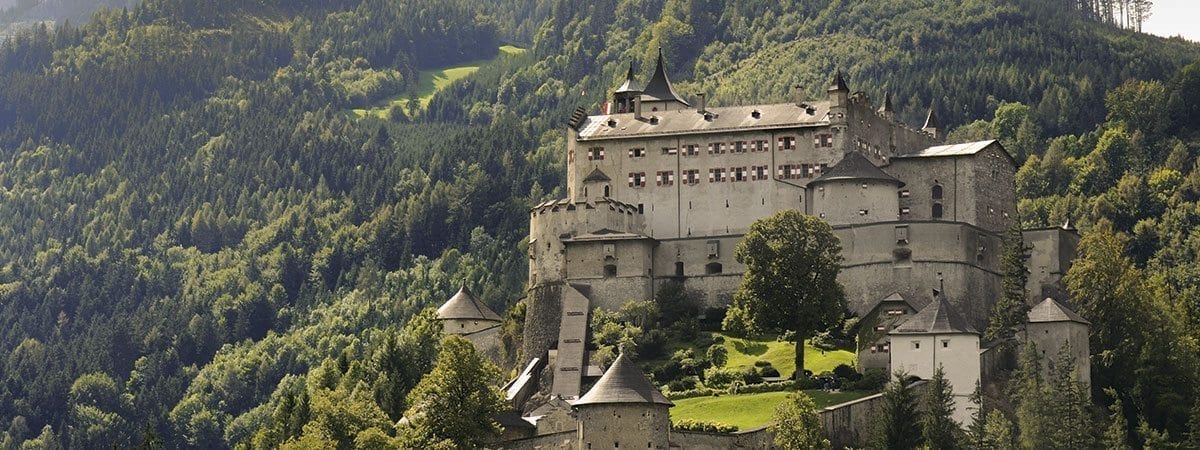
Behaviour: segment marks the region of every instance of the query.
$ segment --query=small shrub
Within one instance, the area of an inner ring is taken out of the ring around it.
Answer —
[[[724,367],[728,361],[728,350],[723,346],[714,344],[707,349],[707,356],[713,367]]]
[[[718,422],[701,421],[690,419],[684,419],[673,423],[672,428],[676,430],[685,431],[694,431],[716,433],[730,433],[738,431],[738,427]]]
[[[754,362],[754,366],[757,367],[765,367],[772,366],[772,364],[770,361],[762,360],[758,360]]]
[[[810,376],[805,376],[795,381],[796,388],[799,390],[804,390],[815,389],[819,387],[818,381]]]
[[[776,340],[780,342],[795,342],[796,338],[796,331],[788,330],[778,336]]]
[[[743,379],[742,375],[739,371],[732,369],[725,369],[712,367],[704,371],[704,381],[705,385],[711,388],[715,388],[722,389],[726,387],[735,380]]]
[[[727,311],[722,322],[722,328],[726,333],[736,337],[745,337],[752,333],[753,327],[748,312],[741,308],[732,305]]]
[[[764,378],[769,377],[780,377],[781,375],[779,371],[773,367],[768,365],[769,366],[763,367],[759,370],[759,374]]]
[[[855,369],[846,364],[840,364],[834,368],[832,374],[840,378],[844,378],[854,380],[861,378],[861,375],[856,372]]]
[[[747,367],[741,370],[740,379],[746,384],[759,384],[763,382],[763,379],[759,372],[755,368]]]
[[[668,388],[673,392],[680,392],[690,390],[696,387],[698,380],[694,377],[683,377],[672,380],[668,383]]]
[[[889,378],[885,369],[881,368],[872,368],[865,371],[860,379],[849,386],[849,389],[864,391],[877,391],[883,389]]]
[[[725,343],[725,337],[720,335],[711,335],[711,345],[721,345]]]

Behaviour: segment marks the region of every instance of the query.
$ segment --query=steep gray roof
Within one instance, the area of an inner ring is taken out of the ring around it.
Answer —
[[[829,101],[807,103],[807,108],[792,103],[720,107],[707,107],[708,117],[691,108],[673,111],[643,111],[643,116],[652,117],[657,121],[635,118],[635,113],[629,113],[589,116],[580,120],[577,140],[584,141],[652,136],[689,135],[738,131],[783,129],[828,125]],[[609,126],[611,120],[615,126]]]
[[[686,106],[690,106],[674,89],[665,71],[665,66],[661,50],[660,48],[654,74],[642,92],[643,100],[656,101],[676,101]]]
[[[671,406],[675,405],[649,382],[639,368],[622,353],[594,386],[578,400],[572,403],[575,406],[603,404],[640,403],[661,404]]]
[[[605,181],[611,181],[611,178],[607,176],[604,172],[597,167],[583,179],[584,182]]]
[[[885,92],[884,100],[881,106],[878,111],[882,113],[890,112],[894,112],[892,97],[889,90],[888,92]]]
[[[1089,325],[1091,323],[1052,298],[1048,297],[1031,309],[1028,314],[1028,322],[1033,323],[1056,322],[1075,322]]]
[[[928,113],[925,123],[921,129],[940,129],[939,122],[934,111],[932,107],[930,107]]]
[[[841,161],[831,168],[821,176],[813,180],[810,184],[838,180],[878,180],[891,182],[903,187],[904,183],[881,170],[860,153],[855,150],[844,155]]]
[[[934,301],[899,325],[888,334],[956,334],[961,333],[978,334],[974,327],[960,315],[946,299],[944,293],[939,293]]]
[[[828,91],[832,92],[837,91],[849,91],[848,86],[840,69],[835,72],[834,77],[828,90]]]
[[[631,61],[624,83],[616,89],[615,93],[623,93],[627,92],[636,93],[641,93],[643,89],[640,83],[637,82],[634,78],[634,71],[633,64]]]
[[[499,316],[476,298],[465,285],[460,290],[438,309],[438,318],[443,320],[454,319],[482,320],[491,321],[502,321]]]

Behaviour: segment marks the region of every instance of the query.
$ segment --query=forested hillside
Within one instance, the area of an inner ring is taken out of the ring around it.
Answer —
[[[1088,228],[1109,222],[1131,236],[1135,267],[1198,267],[1191,234],[1200,174],[1195,168],[1196,103],[1166,100],[1198,97],[1197,46],[1133,33],[1091,20],[1071,7],[1037,1],[796,2],[695,0],[514,1],[422,0],[258,1],[151,0],[128,10],[104,10],[80,26],[36,27],[0,47],[0,352],[0,448],[34,448],[157,445],[184,447],[353,446],[397,437],[393,425],[407,409],[405,395],[433,365],[438,332],[422,309],[441,303],[464,282],[499,312],[523,296],[527,206],[560,193],[566,116],[578,106],[597,108],[632,58],[644,75],[661,46],[684,95],[706,90],[714,103],[772,102],[819,94],[835,67],[849,72],[852,86],[877,98],[890,89],[904,118],[913,123],[931,102],[949,125],[966,125],[956,137],[1001,136],[1022,162],[1022,216],[1029,225],[1055,224],[1069,217]],[[406,115],[396,107],[388,120],[354,118],[347,111],[409,92],[421,70],[492,57],[504,41],[531,48],[521,55],[503,56],[434,96],[427,109]],[[1171,290],[1183,324],[1196,329],[1192,272],[1181,269],[1158,288]],[[1150,418],[1157,429],[1182,430],[1177,414]],[[1131,417],[1153,406],[1131,400]],[[1148,388],[1127,386],[1130,400]]]

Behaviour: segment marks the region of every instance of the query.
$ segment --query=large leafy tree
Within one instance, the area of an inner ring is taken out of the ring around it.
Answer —
[[[794,332],[796,345],[795,361],[798,375],[804,372],[804,341],[816,332],[834,325],[842,316],[845,306],[844,292],[837,280],[841,258],[839,241],[828,224],[812,216],[805,215],[795,210],[785,210],[753,223],[735,251],[736,260],[745,265],[746,270],[739,288],[734,297],[734,307],[745,311],[759,330],[777,332]]]
[[[410,407],[406,413],[410,427],[403,432],[406,443],[416,448],[445,447],[462,449],[479,448],[497,436],[500,430],[493,417],[504,409],[504,399],[498,387],[501,380],[500,370],[481,355],[470,341],[457,336],[449,336],[444,340],[433,371],[424,377],[408,397]]]
[[[812,398],[803,392],[796,392],[789,395],[787,399],[775,408],[772,420],[771,430],[775,435],[774,445],[781,450],[821,450],[830,448],[830,442],[825,438],[816,406]]]

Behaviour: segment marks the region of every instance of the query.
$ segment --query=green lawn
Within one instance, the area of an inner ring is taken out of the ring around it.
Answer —
[[[407,108],[408,98],[416,97],[420,108],[425,108],[436,93],[453,82],[466,77],[478,71],[480,67],[493,60],[486,59],[467,62],[461,65],[439,69],[420,71],[418,77],[418,83],[414,88],[412,92],[392,97],[369,109],[353,109],[354,116],[361,118],[369,114],[385,119],[391,107],[397,105],[404,107],[406,114],[412,115],[412,111]],[[522,53],[527,50],[511,45],[499,46],[497,57],[504,55],[513,55]]]
[[[675,405],[670,411],[671,419],[675,421],[689,419],[711,422],[719,422],[736,426],[741,430],[748,430],[768,423],[776,406],[784,400],[790,392],[771,392],[755,394],[727,395],[712,397],[700,397],[673,401]],[[819,409],[864,397],[871,393],[865,392],[846,392],[830,393],[819,390],[809,390],[804,392],[811,396]]]
[[[755,341],[725,336],[724,346],[728,351],[729,358],[726,367],[752,366],[755,361],[764,360],[769,361],[779,371],[782,376],[787,377],[795,372],[795,343],[771,340]],[[817,374],[830,371],[839,364],[855,365],[856,357],[853,352],[845,350],[823,351],[811,345],[805,345],[805,364],[807,369]]]

